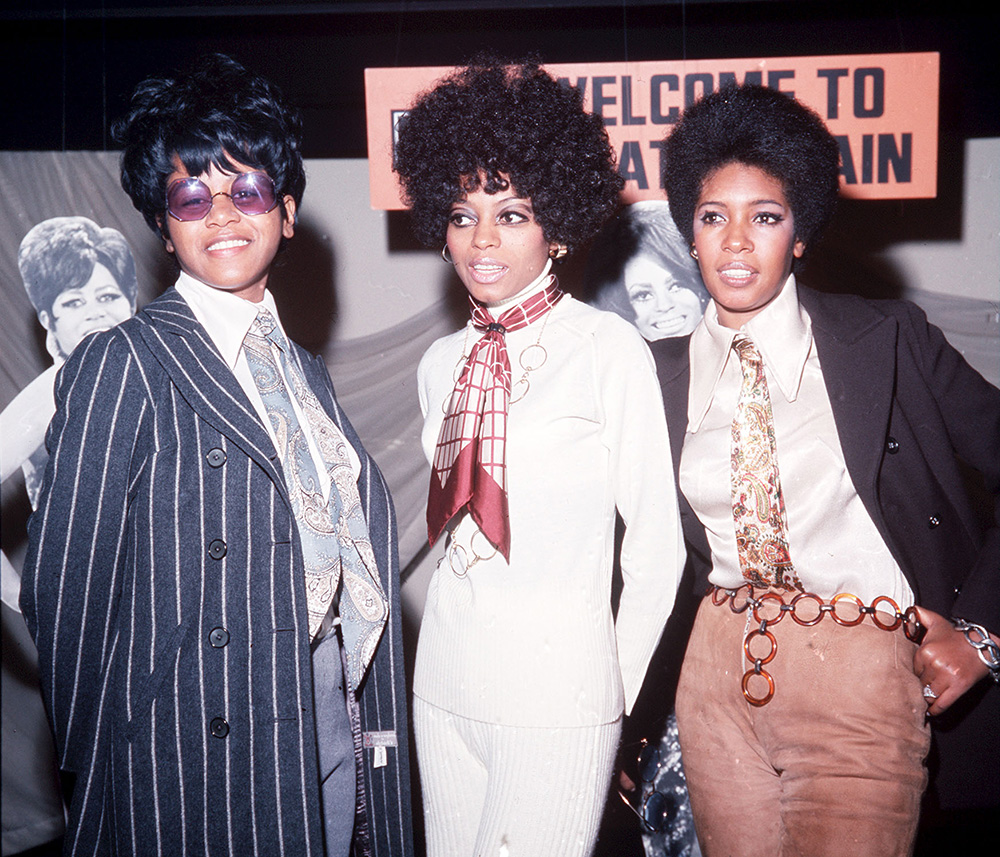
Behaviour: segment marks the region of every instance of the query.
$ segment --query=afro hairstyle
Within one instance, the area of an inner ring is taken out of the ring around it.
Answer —
[[[19,247],[17,262],[24,286],[37,314],[52,314],[52,307],[59,295],[66,291],[80,288],[89,281],[97,264],[101,264],[110,271],[121,291],[134,310],[138,287],[134,259],[124,236],[116,229],[100,226],[90,219],[80,216],[65,216],[48,219],[37,224],[24,236]]]
[[[593,236],[616,209],[623,184],[601,117],[585,111],[581,94],[567,83],[556,81],[533,60],[510,65],[494,57],[479,57],[466,67],[458,69],[420,97],[399,123],[393,165],[400,179],[417,238],[428,246],[439,246],[445,241],[451,205],[481,186],[490,194],[512,187],[519,196],[529,199],[547,241],[566,245],[570,251]]]
[[[694,214],[703,184],[712,173],[732,162],[758,168],[781,182],[793,213],[797,238],[810,248],[834,212],[839,192],[839,146],[817,114],[790,96],[773,89],[754,84],[732,84],[706,96],[685,110],[665,144],[664,184],[673,218],[686,241],[692,245]]]
[[[306,185],[301,149],[302,118],[297,110],[285,102],[276,87],[224,54],[212,54],[201,59],[189,74],[175,78],[150,78],[137,85],[127,115],[115,122],[111,132],[121,147],[121,185],[152,229],[165,236],[166,180],[176,169],[174,158],[178,157],[190,176],[199,176],[213,165],[224,172],[236,172],[234,161],[267,173],[274,182],[279,198],[290,194],[299,206]]]

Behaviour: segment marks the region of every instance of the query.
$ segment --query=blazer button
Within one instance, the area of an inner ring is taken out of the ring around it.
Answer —
[[[928,519],[928,525],[931,530],[939,526],[941,522],[939,517],[935,515],[931,515]]]
[[[226,461],[227,457],[225,451],[220,448],[212,448],[206,455],[206,459],[209,465],[214,468],[221,467]]]
[[[229,725],[225,719],[220,717],[212,718],[210,725],[211,734],[215,737],[220,738],[225,738],[229,732]]]
[[[894,454],[898,453],[899,449],[899,443],[894,437],[890,436],[887,439],[886,448],[889,454]]]
[[[210,557],[216,560],[220,560],[226,555],[227,549],[226,542],[220,539],[216,539],[209,543],[208,550]]]
[[[211,630],[209,634],[209,641],[212,647],[221,648],[225,647],[228,643],[230,638],[229,632],[224,627],[216,627]]]

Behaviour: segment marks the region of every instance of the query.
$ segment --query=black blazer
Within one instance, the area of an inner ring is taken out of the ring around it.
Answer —
[[[1000,392],[973,370],[916,306],[902,301],[869,301],[856,296],[823,294],[799,286],[799,300],[812,319],[813,334],[847,467],[857,492],[913,590],[917,603],[946,616],[961,617],[996,631],[1000,630],[1000,407]],[[1000,723],[1000,689],[986,680],[935,722],[938,740],[929,765],[937,774],[938,795],[943,806],[990,806],[1000,804],[1000,745],[995,724]],[[687,420],[690,336],[651,343],[664,397],[676,474]],[[698,586],[704,585],[711,565],[705,533],[685,500],[681,500],[682,518],[690,552],[698,562]],[[970,494],[969,470],[977,472],[973,486],[980,494],[977,505]]]

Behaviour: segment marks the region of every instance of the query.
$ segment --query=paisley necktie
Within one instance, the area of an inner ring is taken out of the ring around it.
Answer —
[[[738,553],[743,577],[756,586],[802,590],[789,554],[786,532],[787,523],[778,470],[772,410],[762,360],[753,340],[739,333],[731,345],[739,357],[743,378],[738,402],[732,425],[731,450],[731,481],[733,512]]]
[[[260,311],[244,340],[244,352],[277,439],[279,453],[303,549],[310,639],[323,639],[339,612],[349,670],[348,680],[356,691],[372,658],[388,616],[388,602],[383,591],[345,439],[309,387],[280,329],[269,312]],[[305,432],[309,430],[331,479],[329,498],[324,498],[318,473]],[[308,425],[302,426],[290,399],[293,394]],[[338,602],[338,585],[342,591]]]

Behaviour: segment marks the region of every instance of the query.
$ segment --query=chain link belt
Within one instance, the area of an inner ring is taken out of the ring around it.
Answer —
[[[827,613],[839,625],[849,627],[857,626],[868,616],[877,628],[887,631],[896,631],[901,625],[908,640],[919,643],[924,630],[912,606],[902,613],[895,601],[887,596],[878,596],[866,607],[861,599],[851,593],[840,593],[825,601],[816,594],[798,591],[787,604],[781,594],[770,589],[755,597],[752,585],[748,583],[732,590],[711,584],[707,593],[716,607],[728,603],[732,613],[740,614],[752,608],[752,619],[760,625],[746,633],[743,643],[745,657],[753,666],[743,674],[741,685],[743,694],[748,703],[757,707],[765,705],[773,698],[775,690],[774,679],[763,667],[774,659],[777,651],[777,642],[770,629],[781,621],[787,612],[798,625],[811,626],[820,622]],[[769,688],[764,696],[756,697],[750,691],[748,684],[754,675],[764,677]],[[751,651],[751,644],[758,636],[768,641],[770,648],[764,656],[755,656]],[[882,613],[891,617],[891,622],[885,622],[878,614],[880,607]],[[851,615],[851,605],[858,611],[856,616]]]

